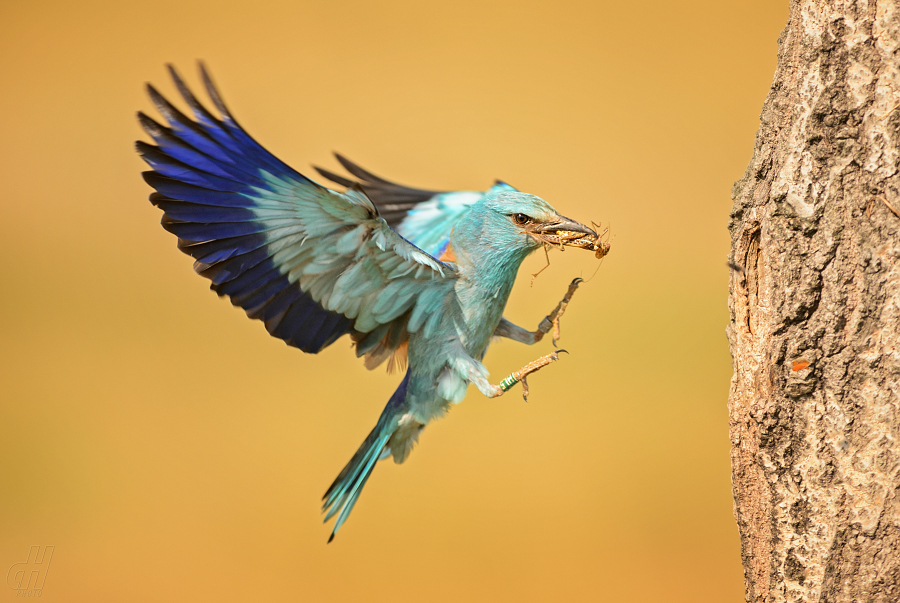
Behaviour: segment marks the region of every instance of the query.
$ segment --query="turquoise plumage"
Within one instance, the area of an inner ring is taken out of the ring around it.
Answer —
[[[543,245],[573,245],[604,255],[609,248],[592,229],[559,215],[546,201],[499,182],[485,192],[441,192],[410,188],[381,179],[338,155],[338,159],[355,180],[318,168],[320,175],[346,188],[343,193],[324,187],[290,168],[253,140],[234,119],[201,64],[201,76],[220,117],[216,117],[197,100],[174,69],[170,73],[194,117],[188,117],[148,85],[149,94],[168,127],[139,112],[140,123],[156,144],[137,142],[138,151],[153,170],[143,174],[155,191],[149,199],[164,212],[162,226],[177,236],[179,249],[195,258],[194,270],[211,281],[211,288],[264,323],[269,333],[308,353],[315,353],[347,334],[370,369],[389,359],[393,365],[409,364],[405,376],[372,431],[324,496],[325,521],[337,516],[329,541],[344,523],[377,462],[390,456],[403,463],[425,426],[464,398],[469,382],[488,397],[498,397],[520,380],[527,391],[526,376],[557,359],[556,351],[533,362],[495,386],[481,362],[491,337],[502,336],[533,345],[554,327],[558,336],[559,320],[580,279],[575,280],[558,306],[533,332],[514,325],[501,317],[522,260]]]

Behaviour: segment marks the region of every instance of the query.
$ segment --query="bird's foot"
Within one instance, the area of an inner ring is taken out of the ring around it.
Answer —
[[[553,311],[541,321],[538,330],[542,336],[550,331],[551,327],[553,330],[553,336],[552,341],[555,348],[561,336],[560,331],[560,320],[579,285],[583,282],[583,278],[575,278],[570,284],[565,295]]]
[[[535,372],[559,359],[558,353],[569,353],[563,349],[557,349],[552,353],[541,357],[527,364],[519,370],[515,371],[502,381],[499,386],[503,393],[509,390],[518,382],[522,382],[523,390],[523,398],[528,402],[529,389],[527,383],[527,376]]]

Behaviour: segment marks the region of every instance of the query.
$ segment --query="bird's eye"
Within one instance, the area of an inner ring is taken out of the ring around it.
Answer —
[[[531,217],[521,213],[517,213],[512,216],[514,222],[519,225],[524,225],[531,222]]]

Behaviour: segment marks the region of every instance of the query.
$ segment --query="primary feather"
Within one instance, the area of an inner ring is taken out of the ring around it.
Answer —
[[[321,186],[285,165],[252,139],[234,120],[204,69],[203,75],[209,94],[224,117],[216,118],[199,103],[173,68],[169,70],[187,104],[193,109],[196,121],[187,118],[150,86],[147,91],[171,127],[163,126],[141,112],[138,120],[157,145],[138,142],[137,149],[154,170],[144,173],[145,180],[158,191],[150,200],[164,211],[163,226],[179,238],[179,248],[194,257],[196,272],[212,280],[211,288],[245,310],[249,316],[263,321],[269,333],[304,351],[314,354],[348,332],[359,341],[369,341],[363,336],[398,319],[416,308],[418,298],[432,287],[447,288],[456,270],[417,248],[392,230],[366,195],[353,189],[340,193]],[[360,354],[367,352],[365,345],[357,347]]]

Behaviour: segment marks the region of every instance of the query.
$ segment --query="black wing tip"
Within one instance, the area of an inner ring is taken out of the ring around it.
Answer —
[[[237,123],[224,101],[221,94],[214,82],[205,63],[202,59],[198,59],[197,64],[200,74],[201,79],[208,94],[213,103],[223,116],[232,122]]]
[[[323,177],[336,184],[349,188],[353,185],[354,181],[334,173],[329,170],[313,165],[313,169]]]
[[[155,189],[157,188],[154,184],[160,176],[158,172],[151,170],[141,172],[142,177],[146,183]]]
[[[182,77],[173,63],[166,63],[165,66],[170,76],[173,80],[180,92],[182,88],[186,88],[186,85]]]
[[[149,200],[153,206],[159,207],[160,203],[168,201],[176,201],[158,192],[154,192],[149,195],[148,201]]]
[[[377,184],[389,186],[397,186],[397,185],[368,171],[339,153],[334,152],[334,156],[338,161],[349,173],[367,184]]]
[[[156,107],[165,115],[165,112],[171,107],[171,103],[165,97],[153,84],[148,82],[145,87],[148,96]]]
[[[156,153],[158,151],[158,147],[156,146],[141,140],[137,140],[135,143],[135,149],[137,153],[143,157],[149,155]]]
[[[181,95],[185,101],[192,109],[199,110],[203,110],[202,104],[198,101],[191,90],[173,64],[167,62],[166,66],[172,79]]]
[[[152,133],[147,128],[155,130],[162,129],[165,127],[163,125],[142,111],[137,111],[137,117],[139,122],[144,129],[148,131],[148,135]]]
[[[151,117],[139,110],[137,116],[139,124],[146,133],[147,135],[156,140],[167,135],[171,130]]]
[[[155,170],[142,171],[141,174],[147,184],[157,189],[161,185],[167,183],[177,183],[183,186],[193,186],[171,177],[166,176]]]
[[[494,185],[495,186],[506,186],[512,188],[513,190],[518,191],[519,189],[505,181],[501,179],[496,179]]]

